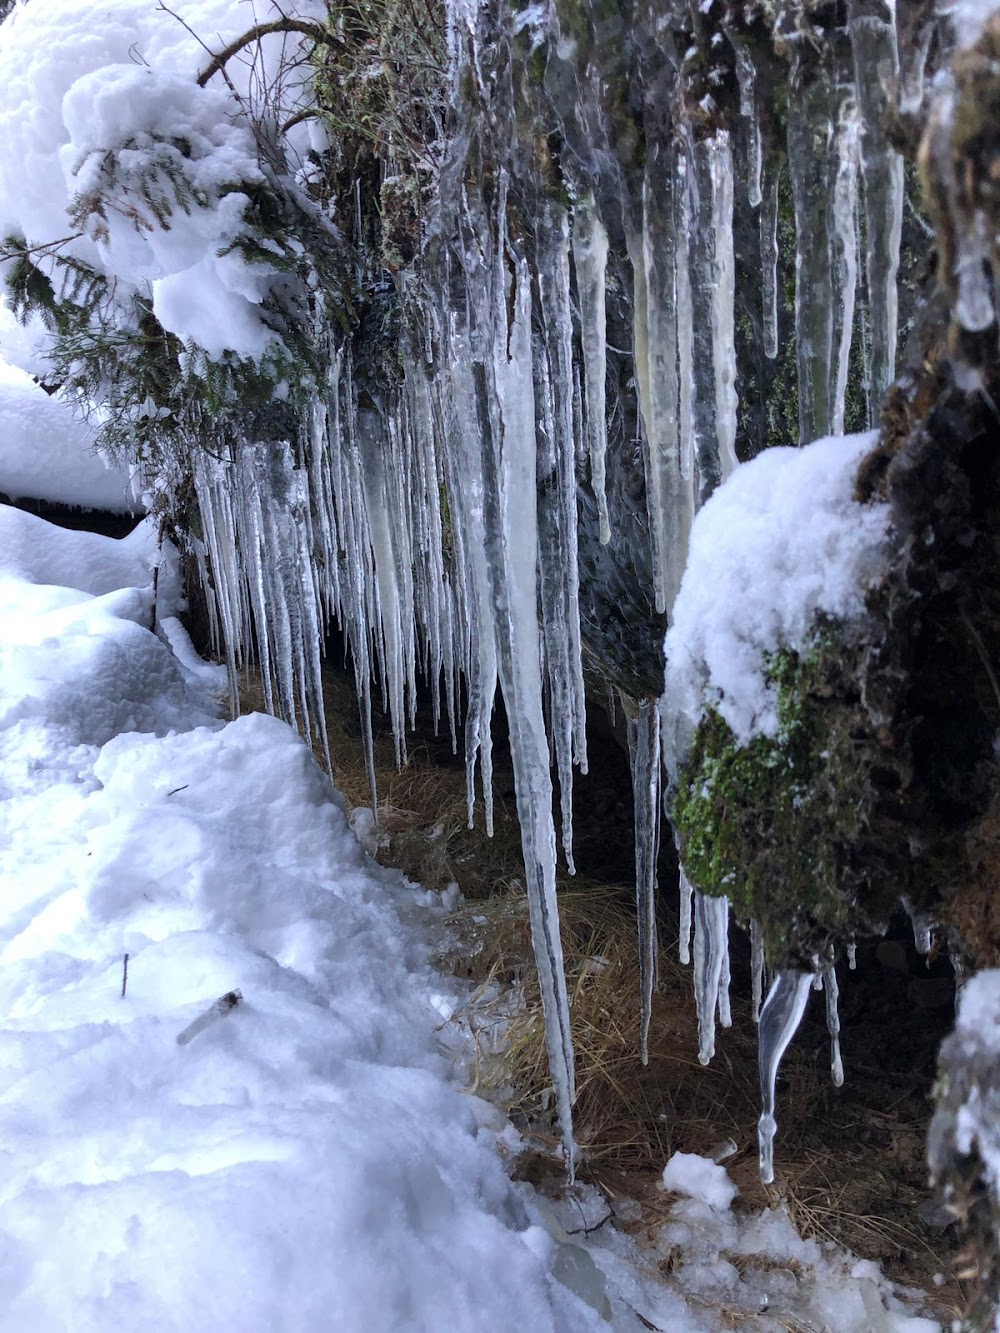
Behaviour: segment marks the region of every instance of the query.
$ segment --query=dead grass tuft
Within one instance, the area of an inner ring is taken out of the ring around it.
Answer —
[[[716,1059],[705,1069],[697,1061],[697,1029],[690,970],[677,962],[676,928],[667,914],[662,922],[659,978],[646,1067],[638,1060],[639,1002],[634,898],[632,886],[564,877],[559,884],[562,939],[570,994],[577,1074],[576,1134],[584,1153],[583,1177],[597,1183],[620,1213],[619,1226],[641,1234],[668,1215],[671,1199],[656,1187],[665,1161],[676,1150],[712,1155],[726,1138],[737,1146],[725,1164],[741,1193],[736,1206],[752,1211],[785,1204],[803,1237],[836,1243],[881,1264],[890,1277],[928,1292],[940,1318],[959,1315],[966,1295],[954,1277],[955,1243],[950,1233],[931,1233],[916,1212],[927,1197],[924,1145],[934,1045],[928,1067],[886,1060],[877,1042],[898,1043],[899,1034],[844,1026],[846,1085],[838,1091],[830,1085],[827,1036],[819,1006],[786,1055],[781,1079],[775,1186],[761,1184],[757,1164],[758,1093],[756,1031],[749,1013],[747,961],[734,937],[733,1029],[718,1033]],[[376,857],[434,889],[456,881],[465,899],[450,921],[450,941],[439,962],[474,984],[473,996],[458,1016],[474,1033],[478,1058],[473,1089],[502,1107],[534,1147],[515,1169],[536,1183],[558,1191],[561,1179],[539,992],[532,955],[512,779],[501,743],[496,749],[496,831],[488,840],[478,811],[475,829],[466,828],[465,765],[426,726],[398,771],[390,732],[383,721],[374,732],[382,844]],[[328,730],[335,782],[352,807],[370,803],[354,686],[342,671],[325,672]],[[244,707],[261,706],[251,680],[244,695]],[[859,982],[842,989],[842,1009]],[[934,1288],[933,1275],[945,1274],[945,1285]],[[879,1010],[881,989],[868,1007]]]

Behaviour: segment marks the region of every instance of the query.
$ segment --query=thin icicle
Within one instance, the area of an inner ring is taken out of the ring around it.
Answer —
[[[735,266],[733,244],[733,168],[730,135],[721,129],[708,139],[695,141],[688,126],[684,135],[692,168],[687,175],[687,208],[690,220],[686,235],[692,309],[692,406],[693,446],[697,463],[699,503],[703,503],[736,466],[735,443],[737,410],[735,348]]]
[[[647,505],[653,550],[655,606],[658,612],[669,612],[679,588],[695,506],[694,435],[684,424],[690,420],[690,401],[683,378],[690,373],[691,340],[689,331],[690,295],[675,261],[676,237],[685,235],[682,216],[675,221],[674,208],[683,208],[677,194],[684,194],[676,179],[677,160],[673,150],[657,149],[647,161],[643,186],[642,235],[630,235],[628,242],[634,277],[634,355],[645,450]]]
[[[788,87],[788,161],[795,215],[796,247],[795,278],[795,315],[800,445],[830,433],[832,392],[833,297],[830,213],[833,188],[831,177],[831,148],[836,112],[836,94],[831,56],[825,47],[819,53],[801,42],[794,49]]]
[[[573,231],[573,255],[580,315],[587,425],[586,435],[591,471],[591,482],[598,505],[600,543],[607,544],[611,537],[606,491],[606,451],[607,447],[606,396],[607,359],[606,272],[609,243],[607,232],[597,214],[592,194],[577,201],[574,208]]]
[[[899,264],[905,188],[903,159],[888,140],[888,125],[898,97],[900,72],[894,0],[848,0],[848,26],[854,63],[856,92],[863,131],[861,146],[864,193],[867,279],[871,342],[868,382],[870,420],[876,421],[883,397],[894,379],[898,315],[897,275]]]
[[[756,102],[756,70],[748,44],[730,33],[730,40],[734,48],[736,72],[739,90],[740,114],[746,123],[748,156],[746,166],[746,178],[748,201],[752,208],[758,208],[762,201],[762,147],[760,126]]]
[[[692,926],[692,911],[693,889],[682,866],[679,866],[679,875],[680,928],[678,954],[680,963],[687,965],[691,962],[691,953],[690,946]]]
[[[712,218],[714,233],[714,272],[715,282],[712,306],[712,348],[715,384],[716,429],[720,479],[725,480],[737,466],[735,447],[738,404],[736,388],[735,313],[735,284],[736,276],[733,231],[733,162],[729,135],[719,132],[709,142],[709,172],[712,188]],[[758,200],[759,204],[759,154],[758,150]]]
[[[660,786],[661,776],[660,733],[657,701],[648,699],[640,702],[635,716],[628,719],[628,739],[633,790],[637,917],[638,921],[641,1011],[640,1054],[643,1065],[648,1064],[648,1039],[657,966],[656,902],[661,800]]]
[[[778,284],[777,279],[778,253],[778,220],[779,178],[777,171],[766,183],[759,219],[762,290],[763,351],[766,357],[773,360],[778,356]]]
[[[723,976],[728,974],[728,940],[729,902],[724,896],[711,896],[694,891],[695,929],[694,956],[694,985],[699,1033],[699,1062],[704,1066],[710,1062],[715,1052],[715,1022]]]
[[[762,1183],[771,1184],[774,1178],[773,1153],[777,1124],[775,1116],[776,1080],[780,1063],[803,1018],[812,983],[812,973],[784,969],[775,977],[761,1011],[758,1027],[758,1059],[762,1105],[762,1113],[758,1124],[760,1172]]]
[[[755,919],[751,919],[750,924],[752,999],[752,1010],[753,1020],[756,1025],[759,1021],[763,995],[765,967],[765,954],[762,929],[759,922]]]
[[[841,1087],[844,1081],[844,1073],[840,1045],[840,1024],[838,1004],[839,998],[839,986],[835,965],[831,960],[823,969],[827,1025],[831,1043],[831,1075],[834,1086]]]
[[[848,967],[852,971],[856,970],[857,962],[857,947],[856,943],[852,942],[847,945]]]
[[[722,966],[720,974],[718,1005],[718,1016],[720,1025],[724,1028],[730,1028],[732,1024],[732,1018],[730,992],[731,980],[731,959],[727,935],[726,947],[722,950]]]
[[[858,171],[860,148],[860,127],[854,102],[848,101],[843,105],[837,139],[838,168],[834,190],[833,216],[835,263],[834,274],[835,314],[838,343],[831,418],[832,434],[844,434],[844,417],[853,329],[857,275],[857,245]]]

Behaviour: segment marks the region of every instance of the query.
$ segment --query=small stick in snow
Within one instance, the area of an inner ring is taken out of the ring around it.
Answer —
[[[227,993],[215,1001],[212,1005],[177,1036],[176,1041],[179,1046],[184,1046],[188,1044],[198,1035],[220,1019],[224,1017],[242,1002],[243,998],[241,991],[237,989]]]
[[[128,969],[129,955],[126,951],[123,958],[123,971],[121,993],[121,998],[125,999],[128,979]]]

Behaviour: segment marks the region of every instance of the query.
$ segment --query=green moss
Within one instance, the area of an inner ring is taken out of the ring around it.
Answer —
[[[757,736],[742,746],[717,711],[708,711],[700,723],[675,796],[672,813],[684,864],[692,883],[705,894],[727,894],[738,916],[761,922],[769,959],[775,964],[807,960],[831,941],[843,940],[865,925],[859,913],[852,850],[866,828],[873,802],[874,746],[859,725],[860,706],[843,672],[844,640],[834,625],[819,628],[809,648],[801,653],[783,650],[770,657],[766,675],[777,696],[778,729],[775,737]]]

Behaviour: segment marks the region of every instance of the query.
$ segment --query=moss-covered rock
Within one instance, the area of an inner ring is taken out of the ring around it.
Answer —
[[[785,649],[769,657],[766,676],[776,691],[779,723],[776,736],[757,735],[742,745],[716,711],[707,712],[698,727],[673,802],[673,818],[689,879],[702,893],[727,895],[738,915],[760,922],[768,955],[775,964],[806,964],[828,947],[880,929],[893,912],[902,886],[879,883],[878,867],[859,855],[890,777],[883,750],[860,693],[857,669],[865,647],[847,638],[843,628],[830,622],[819,625],[807,648],[799,652]]]

